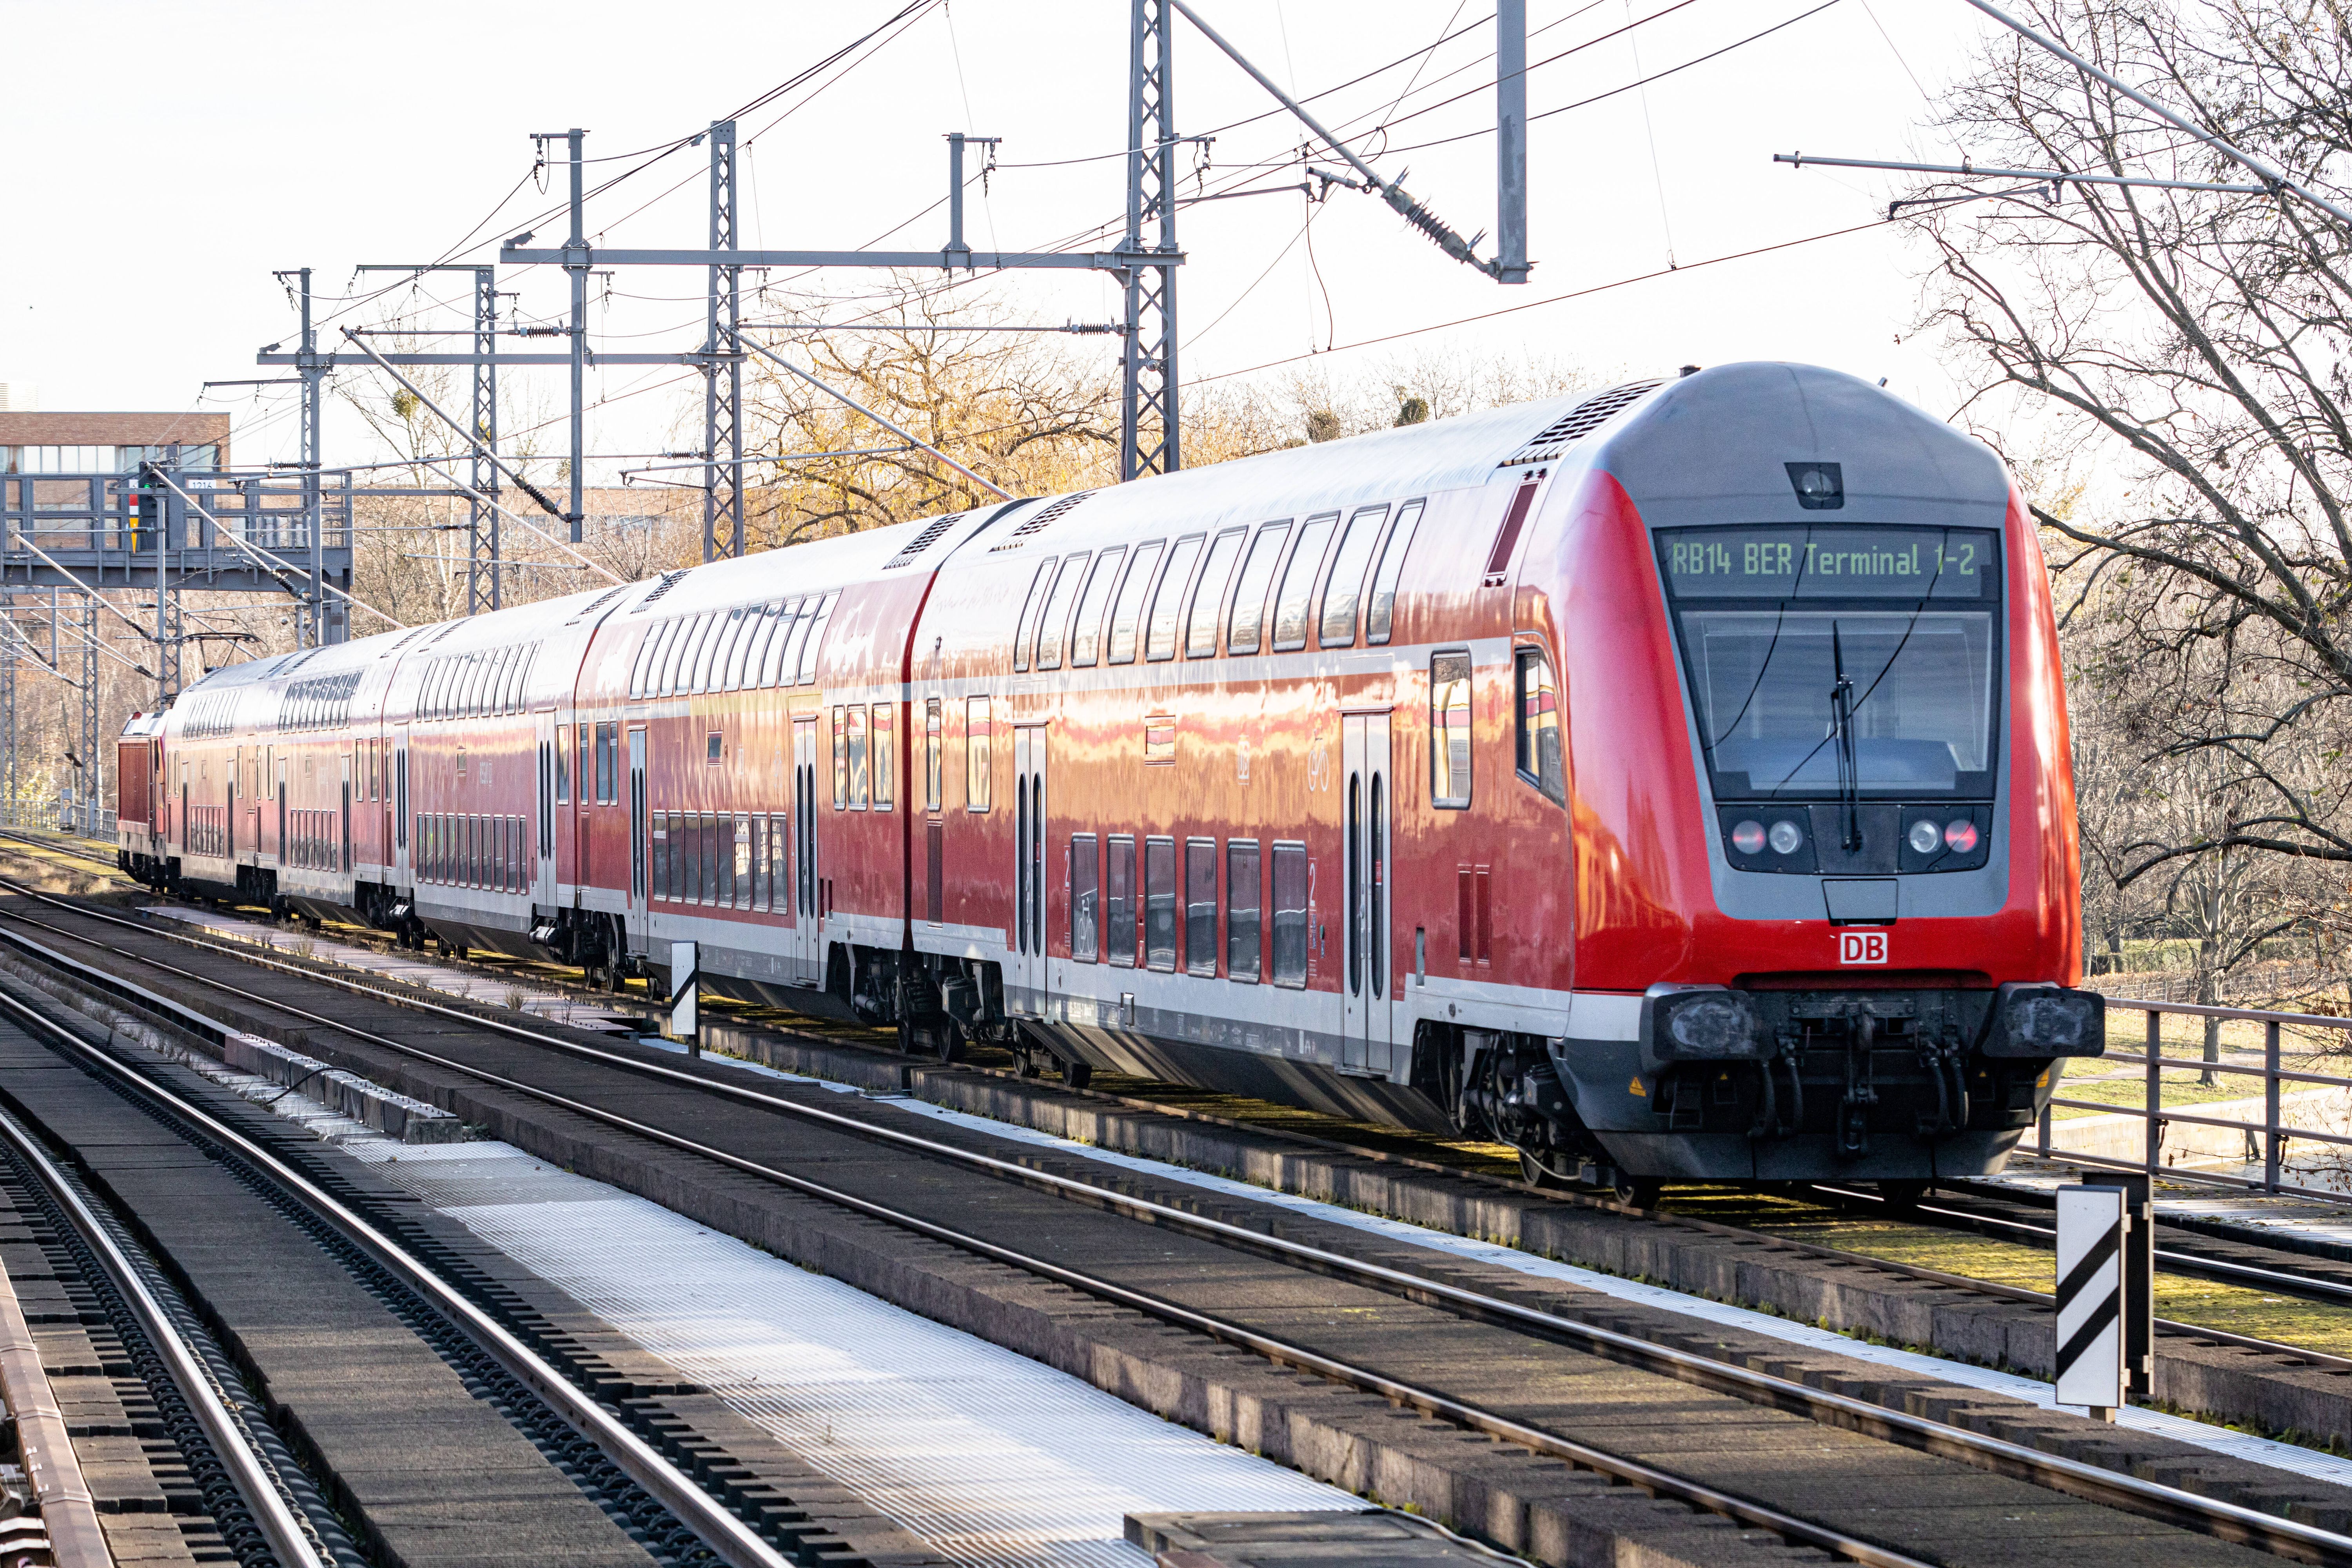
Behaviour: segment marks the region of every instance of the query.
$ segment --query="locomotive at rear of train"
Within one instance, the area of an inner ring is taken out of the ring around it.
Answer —
[[[1916,1181],[1995,1170],[2046,1100],[2053,1060],[2103,1048],[2103,1004],[2079,980],[2078,867],[2063,695],[2047,581],[2028,513],[1987,449],[1857,379],[1800,365],[1743,364],[1308,447],[1105,489],[1010,503],[216,671],[121,738],[121,860],[156,886],[361,920],[404,936],[667,979],[673,942],[695,941],[708,989],[890,1024],[914,1050],[1001,1042],[1034,1066],[1143,1074],[1513,1144],[1533,1174],[1605,1173],[1633,1188],[1664,1179]]]

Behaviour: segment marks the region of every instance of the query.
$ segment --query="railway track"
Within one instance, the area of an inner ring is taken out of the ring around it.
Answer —
[[[849,1113],[340,977],[330,976],[18,889],[54,914],[4,910],[8,926],[103,952],[99,964],[21,935],[16,944],[98,990],[120,990],[136,971],[341,1036],[354,1045],[504,1091],[1021,1272],[1517,1447],[1856,1562],[1893,1566],[1920,1560],[1908,1552],[1745,1493],[1592,1443],[1515,1414],[1249,1321],[1244,1314],[1213,1311],[1008,1241],[756,1158],[575,1093],[556,1093],[510,1068],[505,1071],[246,987],[123,943],[160,938],[433,1018],[435,1026],[528,1046],[522,1067],[553,1054],[604,1073],[740,1107],[1128,1221],[1531,1341],[1541,1342],[1885,1444],[1927,1454],[2078,1500],[2289,1558],[2352,1567],[2352,1538],[1696,1353],[1328,1245],[1292,1240],[1260,1224],[1225,1219],[1044,1168]]]
[[[396,1293],[436,1321],[438,1350],[545,1449],[551,1432],[567,1437],[583,1487],[595,1485],[615,1516],[630,1519],[662,1563],[724,1563],[731,1568],[783,1568],[799,1559],[754,1529],[671,1458],[450,1279],[432,1262],[264,1144],[12,993],[0,992],[0,1022],[13,1025],[79,1066],[213,1158],[225,1160],[299,1216],[320,1244],[338,1255],[378,1293]],[[16,1117],[0,1112],[0,1150],[51,1192],[135,1311],[142,1330],[161,1347],[178,1385],[267,1542],[268,1557],[247,1556],[248,1563],[355,1565],[365,1561],[317,1500],[322,1478],[289,1481],[291,1456],[255,1446],[255,1434],[268,1434],[268,1417],[256,1407],[229,1413],[221,1396],[226,1362],[214,1350],[209,1364],[183,1339],[186,1328],[156,1307],[147,1287],[162,1278],[151,1262],[143,1278],[122,1256],[107,1224]],[[299,1516],[289,1498],[307,1491],[313,1506]]]

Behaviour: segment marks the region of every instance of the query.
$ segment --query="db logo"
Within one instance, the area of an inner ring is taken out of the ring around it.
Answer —
[[[1839,931],[1839,963],[1843,965],[1883,965],[1888,963],[1887,936],[1884,931],[1864,930]]]

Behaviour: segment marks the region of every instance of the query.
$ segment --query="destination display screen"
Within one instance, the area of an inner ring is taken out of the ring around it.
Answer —
[[[1843,524],[1717,527],[1661,531],[1656,541],[1668,585],[1677,598],[1868,598],[1979,600],[1999,595],[1998,540],[1993,531]]]

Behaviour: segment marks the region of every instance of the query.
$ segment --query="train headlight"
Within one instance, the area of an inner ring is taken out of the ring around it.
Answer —
[[[1908,844],[1915,853],[1924,856],[1935,854],[1944,837],[1934,822],[1923,819],[1914,823],[1906,834]],[[1971,825],[1961,824],[1957,826],[1969,826],[1971,846],[1973,842],[1973,829]]]
[[[1973,822],[1966,817],[1950,821],[1942,831],[1943,843],[1955,854],[1967,855],[1975,849],[1979,841],[1979,832]],[[1920,826],[1929,828],[1932,839],[1933,825],[1923,822]]]
[[[1745,994],[1714,986],[1663,985],[1654,988],[1645,998],[1642,1033],[1645,1055],[1655,1065],[1691,1060],[1708,1061],[1759,1059],[1764,1053],[1763,1031],[1751,1002]]]
[[[1762,823],[1751,819],[1738,821],[1732,828],[1730,837],[1733,847],[1741,854],[1752,856],[1761,853],[1766,844],[1766,832]]]
[[[1784,856],[1793,854],[1804,845],[1804,832],[1794,820],[1784,818],[1772,823],[1767,836],[1770,848],[1776,853]]]
[[[2097,993],[2067,988],[2046,983],[2002,984],[1984,1047],[1987,1056],[2008,1058],[2098,1057],[2104,1054],[2105,998]]]

